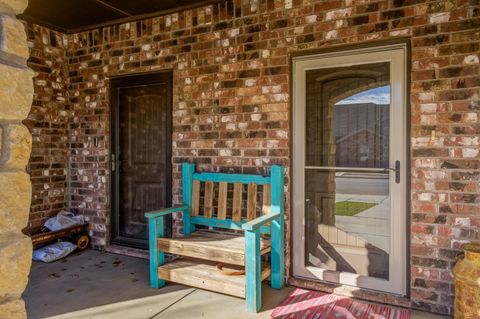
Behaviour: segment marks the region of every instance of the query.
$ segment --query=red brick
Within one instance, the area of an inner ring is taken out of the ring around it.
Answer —
[[[37,224],[64,207],[87,215],[93,225],[94,246],[100,248],[108,243],[109,209],[109,172],[108,168],[109,132],[108,75],[142,72],[160,69],[174,69],[173,170],[173,201],[178,204],[181,200],[180,163],[186,159],[198,163],[200,169],[211,170],[249,172],[277,163],[287,164],[287,200],[290,191],[290,123],[289,52],[407,35],[411,37],[411,159],[412,281],[411,306],[426,310],[452,314],[450,257],[466,242],[478,240],[479,216],[478,200],[479,157],[475,154],[478,144],[479,78],[478,9],[468,0],[459,0],[455,8],[452,1],[423,1],[415,0],[375,1],[333,0],[308,2],[296,0],[291,2],[273,1],[262,2],[255,8],[246,4],[240,8],[238,2],[216,4],[219,10],[191,9],[178,14],[177,21],[170,15],[143,20],[146,29],[139,30],[134,23],[129,30],[123,25],[96,30],[65,36],[34,25],[28,26],[31,55],[29,66],[37,71],[34,106],[27,122],[35,140],[29,168],[33,184],[31,224]],[[455,218],[470,218],[471,227],[454,224]],[[175,220],[176,233],[182,228],[181,221]],[[287,242],[290,238],[290,226],[287,222]],[[287,221],[291,214],[287,201]],[[43,44],[44,35],[50,43]],[[287,249],[287,262],[291,252]]]

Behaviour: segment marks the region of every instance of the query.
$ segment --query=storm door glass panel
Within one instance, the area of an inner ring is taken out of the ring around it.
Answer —
[[[335,272],[349,273],[388,280],[391,274],[389,273],[390,235],[389,152],[390,94],[390,62],[381,62],[342,67],[335,67],[307,70],[305,74],[306,119],[305,152],[305,267],[313,267]]]

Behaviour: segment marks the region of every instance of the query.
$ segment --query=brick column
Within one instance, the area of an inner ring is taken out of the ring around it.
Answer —
[[[26,318],[25,306],[21,296],[26,286],[31,263],[32,246],[29,237],[22,234],[21,229],[27,226],[31,196],[31,185],[29,175],[24,171],[31,152],[31,137],[27,129],[22,124],[22,120],[27,117],[32,103],[33,93],[33,85],[32,78],[34,74],[25,64],[29,54],[24,26],[15,16],[25,10],[28,0],[0,0],[0,190],[0,317],[9,319]]]

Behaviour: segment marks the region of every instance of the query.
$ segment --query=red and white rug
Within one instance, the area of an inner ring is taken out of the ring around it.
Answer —
[[[297,288],[279,305],[272,311],[271,318],[280,319],[409,319],[409,311],[404,309],[395,308],[387,306],[358,301],[349,298],[316,291],[311,291]]]

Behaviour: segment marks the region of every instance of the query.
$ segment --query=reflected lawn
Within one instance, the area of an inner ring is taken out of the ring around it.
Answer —
[[[335,215],[344,216],[353,216],[361,212],[373,207],[377,205],[377,203],[362,202],[350,201],[341,201],[335,203]]]

